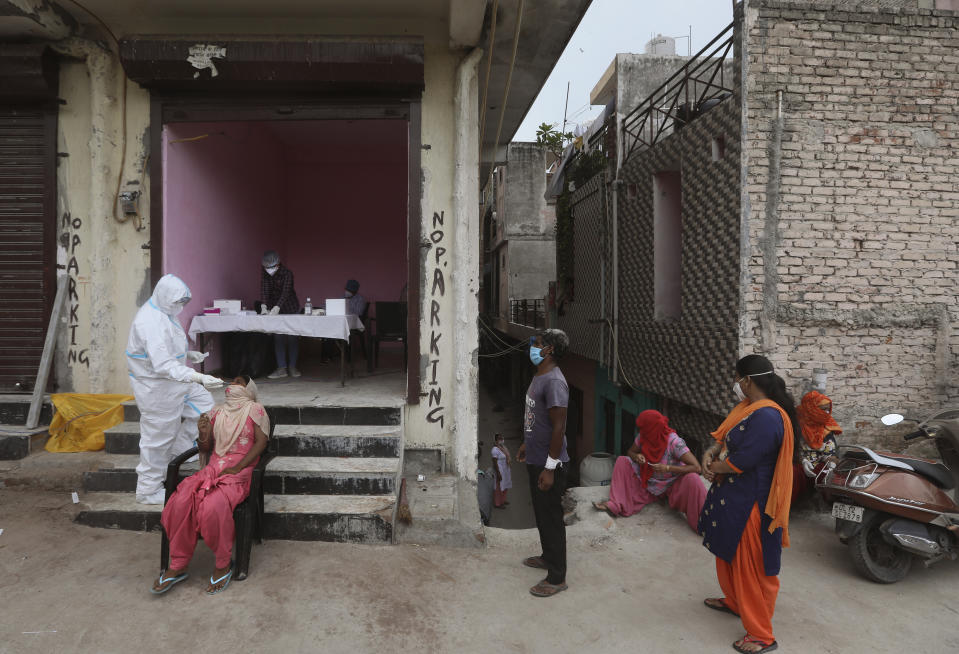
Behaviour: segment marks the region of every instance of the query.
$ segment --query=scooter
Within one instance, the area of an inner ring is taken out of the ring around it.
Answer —
[[[959,509],[956,492],[959,485],[959,409],[941,412],[918,424],[918,429],[904,436],[904,440],[933,438],[943,463],[901,454],[879,453],[862,446],[844,446],[840,448],[840,461],[821,466],[817,473],[816,486],[828,501],[833,500],[832,516],[836,518],[836,531],[842,543],[848,545],[855,567],[867,578],[878,583],[895,583],[906,576],[915,558],[921,559],[926,568],[943,559],[956,560],[959,555],[959,527]],[[899,414],[889,414],[881,419],[885,425],[898,424],[906,418]]]

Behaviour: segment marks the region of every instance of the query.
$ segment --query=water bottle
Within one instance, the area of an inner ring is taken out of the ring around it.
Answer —
[[[307,296],[306,301],[304,307],[304,314],[307,315],[311,315],[312,313],[312,306],[311,299]]]

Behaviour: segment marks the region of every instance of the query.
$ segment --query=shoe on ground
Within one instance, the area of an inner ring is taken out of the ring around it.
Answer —
[[[136,501],[141,504],[150,505],[163,505],[165,501],[165,489],[161,489],[150,495],[146,495],[136,494]]]
[[[291,377],[297,378],[301,376],[301,372],[296,368],[294,367],[290,367],[289,369],[289,373]]]
[[[268,379],[275,379],[284,378],[288,376],[287,368],[279,368],[269,375],[268,374]]]

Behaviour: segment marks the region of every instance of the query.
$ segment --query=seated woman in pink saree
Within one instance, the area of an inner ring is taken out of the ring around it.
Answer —
[[[209,416],[205,414],[198,421],[199,435],[197,443],[201,452],[212,453],[206,466],[180,483],[162,511],[161,522],[170,542],[170,567],[159,576],[151,590],[154,594],[162,594],[187,577],[186,570],[200,535],[215,554],[216,566],[206,590],[207,594],[215,594],[226,588],[233,574],[231,562],[235,531],[233,509],[249,495],[253,469],[265,447],[270,429],[268,416],[262,405],[256,402],[256,384],[247,378],[237,377],[225,390],[225,403],[212,408]]]
[[[638,434],[627,455],[617,458],[612,476],[608,502],[594,502],[595,509],[606,511],[614,516],[629,516],[637,513],[648,504],[663,498],[667,499],[670,507],[685,514],[688,523],[693,530],[697,531],[699,515],[706,497],[706,488],[700,475],[702,467],[681,438],[669,427],[667,418],[656,410],[647,410],[640,413],[636,421]]]

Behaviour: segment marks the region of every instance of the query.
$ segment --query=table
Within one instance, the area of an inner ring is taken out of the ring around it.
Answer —
[[[204,333],[241,332],[252,332],[295,335],[316,338],[327,338],[336,340],[340,353],[341,386],[345,386],[345,350],[344,343],[348,343],[351,330],[365,330],[362,322],[357,315],[338,315],[310,316],[299,314],[255,315],[236,314],[226,315],[209,314],[194,317],[190,325],[189,334],[191,340],[198,341],[199,349],[203,350]]]

